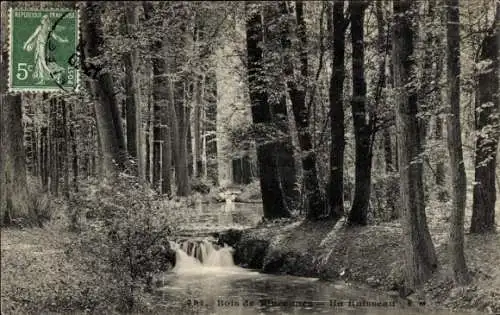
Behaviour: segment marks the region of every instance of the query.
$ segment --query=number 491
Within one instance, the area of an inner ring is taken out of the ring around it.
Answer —
[[[28,72],[31,72],[33,67],[32,65],[27,66],[29,65],[26,63],[18,63],[16,76],[18,80],[26,80],[28,76]]]

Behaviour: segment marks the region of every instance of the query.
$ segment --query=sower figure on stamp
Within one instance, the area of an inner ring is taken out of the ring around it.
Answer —
[[[67,43],[68,40],[57,35],[53,29],[51,32],[51,24],[48,15],[44,15],[41,20],[41,25],[38,26],[34,32],[25,43],[23,47],[24,50],[30,52],[35,48],[34,53],[34,60],[35,68],[33,74],[33,78],[39,80],[36,84],[40,85],[45,83],[46,80],[55,79],[56,81],[60,80],[60,73],[65,70],[54,61],[50,61],[47,63],[48,59],[46,57],[46,51],[45,47],[49,39],[49,35],[55,40],[61,43]]]

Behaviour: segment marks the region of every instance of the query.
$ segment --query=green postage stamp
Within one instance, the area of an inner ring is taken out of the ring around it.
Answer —
[[[45,9],[11,8],[9,14],[9,92],[29,92],[74,91],[78,89],[79,74],[77,68],[70,60],[76,56],[79,37],[79,24],[78,11],[70,9]]]

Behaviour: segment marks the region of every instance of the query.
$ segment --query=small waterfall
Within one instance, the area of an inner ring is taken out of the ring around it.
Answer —
[[[222,247],[218,246],[207,240],[196,241],[192,240],[187,240],[181,243],[170,242],[171,246],[176,252],[176,262],[173,270],[174,272],[182,270],[192,270],[196,269],[198,270],[215,267],[234,268],[235,266],[233,258],[233,248],[226,245]]]

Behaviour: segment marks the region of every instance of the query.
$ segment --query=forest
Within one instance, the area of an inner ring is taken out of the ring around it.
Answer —
[[[1,6],[0,208],[1,240],[1,314],[55,313],[274,314],[278,303],[281,314],[315,314],[337,305],[353,307],[344,314],[407,314],[409,309],[427,314],[444,314],[448,311],[500,313],[500,237],[498,233],[500,170],[500,97],[499,90],[500,2],[496,0],[351,0],[297,1],[77,1],[2,1]],[[316,305],[312,301],[323,299],[330,303]],[[247,299],[261,302],[259,309]],[[335,304],[332,299],[351,302]]]

